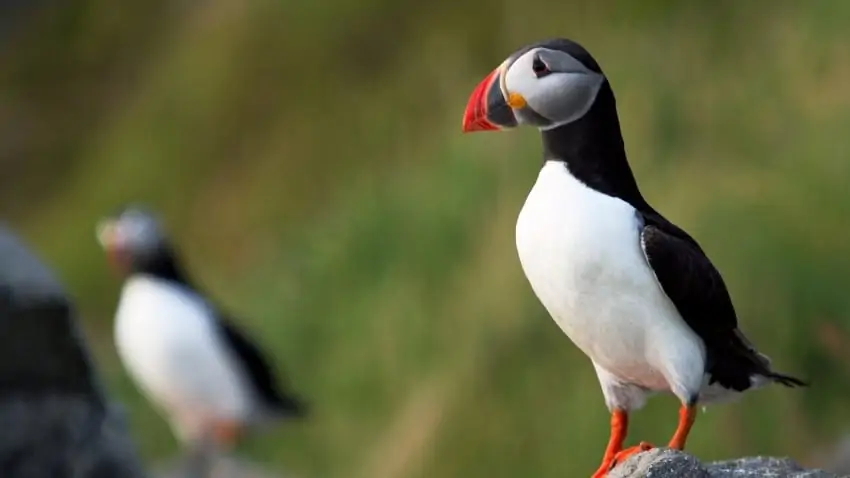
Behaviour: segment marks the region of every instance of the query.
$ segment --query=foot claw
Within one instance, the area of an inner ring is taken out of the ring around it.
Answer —
[[[621,451],[615,455],[610,465],[609,470],[613,469],[616,465],[625,461],[630,457],[635,454],[650,450],[655,447],[649,443],[645,442],[640,442],[639,445],[628,448]]]

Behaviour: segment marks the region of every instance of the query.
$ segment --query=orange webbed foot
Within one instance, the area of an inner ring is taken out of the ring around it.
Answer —
[[[642,452],[647,451],[655,447],[649,443],[645,442],[640,442],[640,444],[620,451],[614,455],[612,459],[607,462],[603,462],[599,469],[592,475],[592,478],[603,478],[607,476],[608,472],[618,464],[623,462],[633,455]]]
[[[234,421],[222,421],[215,424],[212,429],[212,437],[215,443],[219,448],[227,450],[231,449],[236,446],[237,443],[242,436],[244,431],[243,426],[241,423]]]
[[[647,451],[655,447],[647,442],[640,442],[639,445],[634,446],[623,450],[616,454],[612,461],[611,468],[612,468],[618,464],[623,462],[633,455],[642,452]]]

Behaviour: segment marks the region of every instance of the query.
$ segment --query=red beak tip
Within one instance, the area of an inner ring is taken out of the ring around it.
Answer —
[[[500,129],[486,118],[487,107],[487,91],[492,84],[498,71],[494,70],[483,79],[474,89],[469,99],[463,116],[462,127],[462,132],[467,133],[479,131],[491,131]]]
[[[470,116],[468,111],[464,113],[462,121],[461,130],[464,134],[465,133],[469,132],[469,128],[471,124],[471,121]]]

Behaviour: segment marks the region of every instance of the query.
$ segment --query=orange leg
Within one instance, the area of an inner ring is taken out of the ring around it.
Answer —
[[[592,478],[602,478],[606,476],[608,472],[615,464],[624,460],[633,454],[650,449],[651,445],[641,442],[640,445],[623,450],[623,444],[627,434],[628,424],[628,413],[622,410],[613,410],[611,417],[611,429],[609,441],[604,454],[601,465],[598,469],[592,476]]]
[[[215,424],[212,429],[212,436],[216,445],[222,449],[230,449],[234,447],[243,434],[243,427],[241,423],[234,421],[220,421]]]
[[[627,434],[628,424],[628,415],[626,411],[615,409],[612,413],[610,427],[610,437],[599,469],[593,474],[592,478],[601,478],[606,475],[615,457],[622,449],[623,444]]]
[[[696,415],[696,407],[693,405],[682,405],[679,412],[679,420],[677,428],[667,447],[677,450],[684,450],[685,444],[689,433],[695,421]]]

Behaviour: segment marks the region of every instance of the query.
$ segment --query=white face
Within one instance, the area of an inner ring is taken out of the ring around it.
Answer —
[[[159,225],[154,217],[138,209],[127,209],[117,217],[100,221],[97,226],[97,238],[103,248],[108,249],[118,249],[133,253],[144,253],[152,251],[159,247],[164,239],[161,232]]]
[[[511,63],[507,63],[507,69],[502,76],[501,88],[505,98],[509,99],[518,123],[532,125],[542,130],[551,129],[577,120],[584,116],[592,105],[605,79],[603,75],[589,69],[576,59],[567,53],[538,46],[522,54]]]

